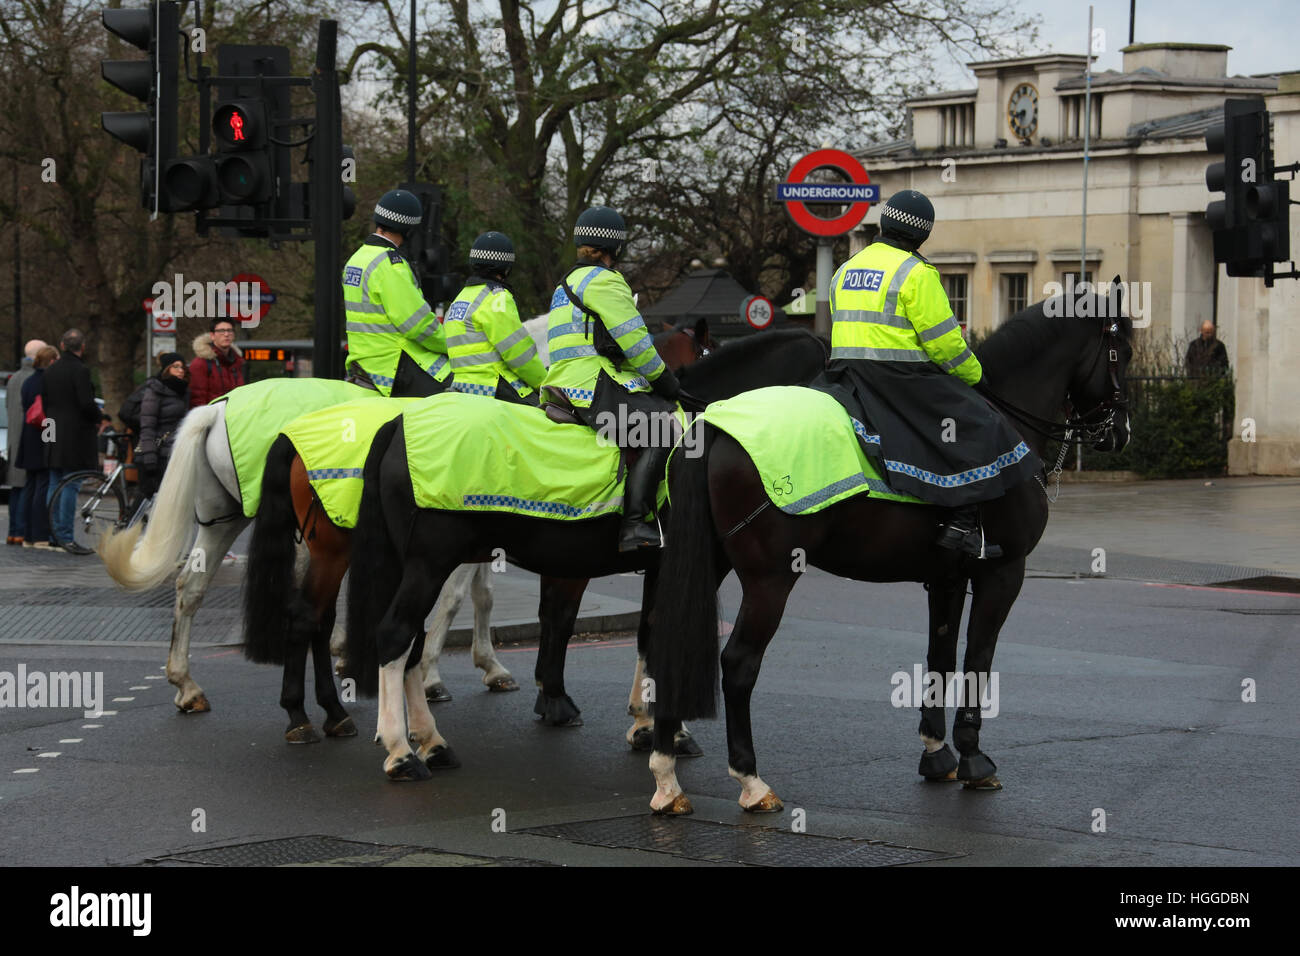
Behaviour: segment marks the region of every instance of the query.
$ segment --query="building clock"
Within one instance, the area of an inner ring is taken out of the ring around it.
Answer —
[[[1031,83],[1021,83],[1012,93],[1008,102],[1008,120],[1011,131],[1018,139],[1025,140],[1031,138],[1037,130],[1038,110],[1038,92]]]

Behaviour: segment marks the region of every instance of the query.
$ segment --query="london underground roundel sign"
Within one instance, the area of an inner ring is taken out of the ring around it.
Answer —
[[[805,155],[794,166],[785,181],[777,185],[776,200],[786,203],[787,210],[797,225],[814,236],[830,237],[845,234],[858,225],[865,216],[872,202],[879,202],[879,186],[871,183],[866,169],[850,154],[842,150],[822,148]],[[810,202],[850,204],[844,213],[832,219],[824,219],[813,214],[805,204]],[[813,183],[805,181],[809,174],[819,168],[830,168],[842,172],[850,181],[846,183]]]

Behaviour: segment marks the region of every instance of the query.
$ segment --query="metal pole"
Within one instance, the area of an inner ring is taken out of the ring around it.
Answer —
[[[1088,39],[1086,48],[1085,67],[1086,82],[1085,87],[1083,169],[1080,264],[1078,283],[1082,283],[1086,275],[1087,195],[1088,183],[1088,156],[1090,141],[1091,115],[1090,103],[1091,95],[1091,73],[1093,17],[1093,6],[1089,5]]]
[[[342,189],[339,165],[342,149],[340,92],[336,69],[337,21],[323,20],[319,23],[317,57],[313,80],[316,103],[315,125],[310,182],[313,238],[315,249],[315,298],[313,376],[321,378],[341,378],[343,373],[341,344],[342,330],[341,245]]]
[[[1134,35],[1135,13],[1136,0],[1130,0],[1130,8],[1129,31],[1128,42],[1130,46],[1134,43]]]
[[[15,363],[15,367],[21,367],[23,356],[21,279],[21,231],[18,214],[19,206],[18,163],[14,163],[12,170],[15,215],[13,224],[14,232],[13,282],[14,296],[14,324],[13,328]]]
[[[416,0],[410,0],[410,24],[408,58],[408,147],[406,167],[406,177],[408,182],[414,183],[416,175],[415,145],[416,135],[416,57],[417,53],[416,32]]]
[[[816,285],[817,297],[814,324],[814,330],[817,334],[830,335],[832,325],[830,307],[830,282],[834,271],[832,242],[828,240],[819,240],[817,248],[817,266]]]

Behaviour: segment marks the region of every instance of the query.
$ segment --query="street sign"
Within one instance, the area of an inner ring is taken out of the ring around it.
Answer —
[[[785,181],[777,185],[776,200],[783,202],[795,223],[807,232],[820,237],[831,237],[848,233],[863,220],[872,202],[879,201],[879,186],[871,183],[866,169],[850,154],[842,150],[822,148],[805,155],[794,165]],[[847,210],[835,218],[825,219],[813,214],[805,204],[810,202],[848,204]],[[805,181],[809,174],[820,168],[836,169],[851,181],[847,183],[813,183]]]
[[[176,352],[176,336],[173,334],[156,334],[153,335],[151,349],[154,356],[163,352]]]
[[[155,335],[160,334],[174,334],[176,330],[177,325],[175,317],[169,313],[160,311],[156,312],[150,310],[151,324],[151,330]]]
[[[751,295],[742,302],[740,309],[741,315],[750,326],[757,330],[761,330],[770,325],[774,317],[775,312],[771,301],[762,295]]]
[[[234,304],[227,299],[225,303],[226,313],[246,327],[256,328],[276,300],[276,295],[271,291],[268,283],[259,275],[251,273],[239,273],[230,280],[236,290]],[[238,314],[230,315],[233,311]]]

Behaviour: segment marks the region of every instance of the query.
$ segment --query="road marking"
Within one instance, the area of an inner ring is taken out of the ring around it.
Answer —
[[[86,724],[82,725],[82,729],[97,729],[102,727],[102,724]]]
[[[95,716],[99,717],[112,716],[116,716],[118,712],[115,710],[104,710],[106,711],[101,711]]]
[[[66,738],[58,741],[62,744],[68,744],[84,742],[83,741],[84,738]]]
[[[146,675],[144,679],[160,680],[165,679],[165,675],[154,675]]]
[[[578,643],[569,645],[568,650],[619,648],[636,647],[636,641],[624,642],[605,642]],[[537,652],[537,646],[513,649],[498,649],[497,653],[514,653]]]
[[[25,768],[12,771],[15,774],[20,774],[35,773],[39,772],[38,768]]]
[[[140,691],[150,689],[149,685],[130,686],[128,690],[136,691]]]
[[[56,758],[61,755],[61,752],[45,752],[37,754],[39,758]]]
[[[112,698],[112,702],[132,702],[136,698],[128,696],[129,697],[118,697]]]

